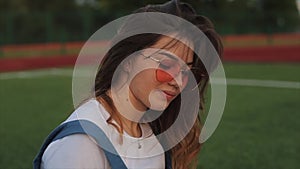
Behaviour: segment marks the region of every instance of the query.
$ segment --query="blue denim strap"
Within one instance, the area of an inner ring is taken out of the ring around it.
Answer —
[[[71,121],[63,124],[59,126],[52,132],[50,134],[45,141],[38,154],[35,158],[34,161],[33,166],[34,164],[34,169],[40,169],[41,165],[42,157],[47,147],[50,143],[54,141],[73,134],[86,134],[94,138],[98,144],[102,149],[103,150],[108,161],[112,169],[127,169],[127,168],[120,156],[118,154],[114,147],[103,131],[98,126],[91,122],[87,120],[74,120],[76,121]],[[107,149],[111,151],[109,151],[105,150]],[[103,148],[101,147],[105,147],[105,149]]]
[[[95,140],[100,146],[104,152],[107,159],[112,169],[127,169],[127,168],[120,156],[118,154],[114,147],[103,131],[103,130],[93,123],[87,120],[74,120],[76,121],[71,121],[63,124],[59,126],[51,132],[43,144],[39,152],[35,158],[33,164],[34,169],[40,169],[41,165],[42,157],[46,149],[50,143],[54,141],[73,134],[86,134],[94,138]],[[168,169],[172,169],[172,165],[170,152],[166,152],[165,155],[165,168]],[[110,150],[111,151],[107,151],[106,149]]]

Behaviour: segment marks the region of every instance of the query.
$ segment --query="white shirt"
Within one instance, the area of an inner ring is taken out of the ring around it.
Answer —
[[[106,135],[110,140],[128,169],[165,169],[165,164],[164,153],[163,149],[156,138],[148,124],[140,124],[142,131],[142,136],[139,138],[132,137],[125,133],[121,138],[116,128],[106,122],[110,115],[98,101],[93,98],[75,110],[65,122],[82,119],[91,121],[103,130]],[[41,168],[78,168],[82,169],[86,168],[91,169],[110,169],[110,166],[101,147],[99,147],[93,138],[83,134],[74,134],[52,142],[47,148],[42,158]],[[122,143],[120,142],[122,138]]]

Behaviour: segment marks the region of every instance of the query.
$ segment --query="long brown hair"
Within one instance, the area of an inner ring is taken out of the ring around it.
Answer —
[[[150,47],[156,43],[163,35],[150,33],[140,34],[128,37],[114,45],[105,56],[99,68],[95,81],[95,96],[99,99],[111,109],[111,112],[116,112],[112,99],[108,96],[108,92],[111,88],[113,76],[117,68],[126,57],[137,51]],[[148,5],[135,11],[135,13],[144,12],[161,12],[174,15],[182,18],[190,22],[199,28],[206,36],[210,41],[220,56],[222,56],[223,48],[220,36],[216,33],[213,25],[209,19],[201,15],[197,15],[194,9],[188,4],[179,2],[178,0],[174,0],[161,5]],[[201,129],[201,120],[198,116],[187,135],[174,147],[170,150],[172,159],[172,164],[174,169],[196,168],[197,162],[197,155],[200,150],[201,146],[199,142],[199,138]],[[156,120],[150,122],[150,126],[155,134],[159,134],[167,130],[175,121],[179,113],[180,106],[189,106],[187,105],[182,105],[181,97],[177,96]],[[198,84],[200,99],[200,111],[204,111],[204,97],[209,79],[209,72],[195,52],[194,57],[193,67],[199,68],[193,73]],[[112,118],[120,122],[121,122],[117,114],[111,113],[111,117],[107,122],[111,122]],[[130,25],[129,20],[120,31],[121,32],[131,31],[127,29],[126,24]],[[122,122],[120,126],[121,127],[115,126],[122,134],[123,131]],[[216,65],[212,64],[209,69],[213,69]],[[218,61],[213,61],[210,63],[215,63]],[[194,47],[197,51],[197,46]]]

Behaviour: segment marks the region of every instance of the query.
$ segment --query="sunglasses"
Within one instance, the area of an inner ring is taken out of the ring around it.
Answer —
[[[182,68],[180,64],[180,61],[174,56],[170,54],[165,52],[160,52],[162,53],[155,53],[155,56],[160,57],[160,55],[163,55],[161,59],[154,58],[152,55],[146,56],[143,53],[142,55],[146,58],[148,58],[158,63],[158,67],[156,70],[156,77],[157,81],[162,82],[169,82],[171,81],[178,76],[181,75],[182,83],[182,84],[184,87],[187,83],[189,78],[190,72],[191,71],[188,66],[185,67],[187,68]],[[187,63],[187,65],[190,65],[193,63]]]

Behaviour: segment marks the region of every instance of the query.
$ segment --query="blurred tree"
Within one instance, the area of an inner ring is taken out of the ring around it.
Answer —
[[[262,13],[263,13],[262,21],[264,25],[269,25],[266,27],[264,27],[263,31],[267,33],[277,32],[281,32],[292,31],[299,26],[300,20],[298,11],[295,0],[286,0],[282,1],[278,0],[260,0]]]
[[[1,32],[5,32],[5,38],[6,42],[11,43],[41,42],[50,41],[78,40],[83,38],[79,36],[82,34],[81,26],[82,28],[82,20],[78,20],[81,16],[80,7],[76,4],[74,0],[54,0],[50,1],[30,0],[12,0],[8,1],[2,0],[0,1],[1,17],[5,19],[0,20],[0,22],[5,23],[6,27],[0,27]],[[66,37],[70,37],[67,40]]]
[[[149,4],[159,4],[167,2],[168,0],[70,0],[54,0],[50,1],[32,0],[0,0],[0,44],[15,43],[41,42],[62,41],[70,41],[85,40],[95,31],[108,22],[121,16],[129,14],[139,7]],[[185,2],[192,4],[199,13],[210,18],[215,25],[217,30],[222,34],[251,33],[261,33],[288,32],[299,31],[299,14],[296,7],[296,0],[202,0],[181,0]]]
[[[53,0],[49,1],[33,0],[0,0],[0,10],[3,11],[13,11],[19,13],[29,13],[33,11],[53,11],[53,12],[57,11],[61,11],[77,9],[79,7],[78,6],[75,2],[75,0]]]

